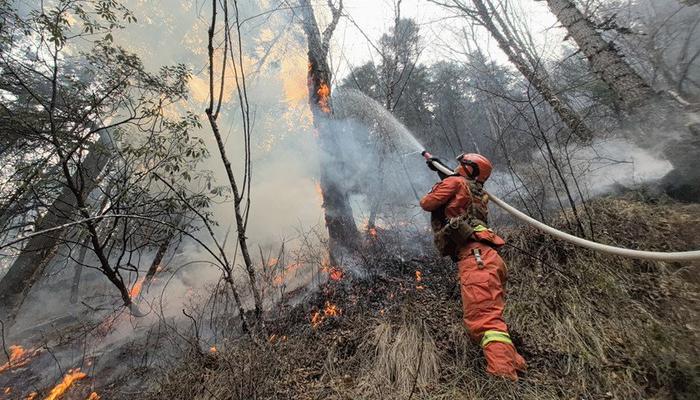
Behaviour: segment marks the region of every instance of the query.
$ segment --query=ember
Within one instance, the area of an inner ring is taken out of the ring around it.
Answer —
[[[376,238],[377,236],[377,229],[373,227],[371,228],[369,228],[368,232],[370,236]]]
[[[312,315],[311,322],[313,328],[315,328],[319,326],[324,319],[324,318],[320,312],[319,311],[315,311]]]
[[[32,392],[27,396],[26,400],[34,400],[38,397],[38,393],[36,392]]]
[[[138,279],[134,285],[131,289],[129,293],[131,299],[133,299],[138,296],[141,292],[145,279],[145,275],[144,277]]]
[[[209,352],[212,353],[217,353],[218,351],[216,347],[215,346],[211,346],[213,347],[210,347]]]
[[[101,399],[99,395],[95,392],[92,392],[86,400],[99,400]]]
[[[339,281],[343,279],[344,273],[341,269],[335,267],[330,269],[329,274],[329,278],[334,281]]]
[[[311,324],[313,328],[317,328],[327,317],[336,317],[341,314],[342,310],[334,304],[330,303],[331,302],[326,301],[324,309],[320,311],[315,311],[312,315],[311,320]]]
[[[420,270],[416,270],[415,273],[415,278],[417,283],[416,288],[418,290],[423,290],[424,288],[424,286],[419,283],[422,282],[423,278],[422,277],[422,273]]]
[[[319,108],[325,113],[331,113],[330,102],[329,104],[331,91],[328,83],[322,82],[317,92],[319,97],[318,104]]]
[[[324,310],[324,314],[329,317],[334,316],[338,316],[340,313],[340,309],[335,305],[328,302],[326,302],[326,306]]]
[[[81,372],[79,368],[74,370],[69,370],[67,374],[64,377],[62,382],[57,385],[53,388],[48,396],[45,400],[58,400],[74,383],[87,377],[87,374]]]

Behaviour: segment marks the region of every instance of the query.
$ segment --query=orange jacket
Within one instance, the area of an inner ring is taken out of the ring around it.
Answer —
[[[435,211],[445,205],[445,216],[448,218],[454,218],[464,213],[469,207],[472,201],[469,186],[466,180],[460,176],[450,176],[433,186],[432,190],[420,200],[420,206],[426,211],[431,212]]]

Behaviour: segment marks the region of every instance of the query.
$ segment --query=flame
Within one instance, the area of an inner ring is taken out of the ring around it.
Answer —
[[[268,260],[267,266],[271,268],[271,267],[275,267],[278,263],[279,262],[278,258],[272,257],[272,258]]]
[[[44,400],[58,400],[74,383],[87,377],[87,374],[81,372],[79,368],[73,370],[69,370],[67,374],[64,376],[63,381],[54,387],[49,394]]]
[[[34,400],[38,397],[38,393],[36,392],[32,392],[27,396],[26,400]]]
[[[101,398],[96,392],[92,392],[86,400],[100,400]]]
[[[4,390],[4,394],[8,395],[12,392],[12,388],[10,387],[6,387]]]
[[[281,272],[273,278],[273,284],[277,286],[283,285],[287,281],[287,277],[295,273],[305,265],[300,262],[294,262],[285,266],[282,272]]]
[[[374,237],[375,239],[377,236],[377,229],[373,227],[371,228],[369,228],[368,232],[370,236]]]
[[[210,347],[209,352],[213,354],[213,353],[217,353],[218,351],[216,347],[215,346],[211,346],[213,347]]]
[[[315,186],[315,190],[317,195],[317,198],[321,201],[323,201],[323,191],[321,187],[320,182],[316,182]]]
[[[336,317],[342,314],[342,310],[334,304],[333,304],[328,301],[326,301],[324,309],[320,311],[315,311],[312,315],[311,320],[311,324],[313,328],[317,328],[327,317]]]
[[[10,353],[10,357],[7,363],[0,365],[0,373],[2,373],[9,370],[27,365],[31,360],[31,358],[40,353],[41,349],[37,349],[26,351],[21,345],[13,345],[9,347]]]
[[[129,292],[130,298],[134,299],[136,297],[140,294],[145,280],[145,276],[143,277],[138,279],[134,285]]]
[[[318,91],[317,89],[318,101],[318,105],[321,110],[325,113],[331,113],[330,101],[330,97],[331,91],[330,87],[326,82],[321,82]]]

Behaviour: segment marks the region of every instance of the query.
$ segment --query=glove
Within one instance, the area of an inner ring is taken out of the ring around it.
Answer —
[[[426,163],[427,165],[430,170],[438,172],[440,171],[433,165],[433,162],[437,162],[442,164],[442,162],[439,158],[435,157],[433,157],[426,161]]]

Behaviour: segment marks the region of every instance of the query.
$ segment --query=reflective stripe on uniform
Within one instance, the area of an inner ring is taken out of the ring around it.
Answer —
[[[489,230],[488,228],[480,224],[473,228],[474,232],[480,232]]]
[[[513,344],[508,333],[499,331],[490,330],[485,332],[484,333],[480,344],[482,348],[492,342],[498,342],[510,344]]]

